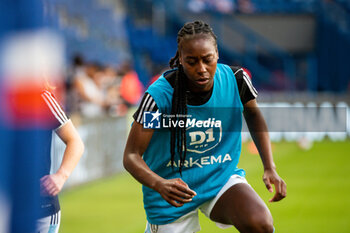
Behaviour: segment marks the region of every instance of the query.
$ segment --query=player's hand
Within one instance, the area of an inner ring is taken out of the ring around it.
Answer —
[[[64,184],[66,180],[66,178],[62,175],[58,173],[54,173],[56,174],[47,175],[41,178],[40,181],[41,194],[45,196],[49,195],[50,196],[55,196],[61,191]]]
[[[276,192],[275,195],[268,201],[270,202],[274,202],[279,201],[284,198],[285,198],[287,194],[286,187],[286,183],[280,178],[275,169],[268,169],[264,171],[263,180],[269,192],[273,192],[273,190],[272,183],[275,187]]]
[[[164,179],[158,182],[155,186],[155,190],[170,204],[176,207],[180,207],[184,205],[186,203],[190,202],[195,195],[197,195],[195,191],[191,190],[186,183],[179,178],[175,178],[177,179],[172,179],[168,180]]]

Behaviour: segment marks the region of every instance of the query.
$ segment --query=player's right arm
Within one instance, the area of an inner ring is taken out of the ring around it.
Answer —
[[[76,129],[71,121],[66,115],[52,93],[46,90],[41,93],[41,95],[47,106],[50,111],[53,123],[52,127],[56,128],[55,131],[59,137],[66,145],[61,164],[59,168],[56,172],[52,174],[48,174],[44,176],[40,179],[41,191],[43,195],[56,196],[62,189],[64,184],[76,166],[78,162],[83,154],[84,149],[84,145]]]
[[[189,188],[186,183],[185,183],[179,178],[167,180],[158,175],[150,169],[143,159],[142,156],[149,144],[151,140],[154,130],[152,129],[144,129],[142,125],[138,122],[134,122],[131,128],[128,138],[124,153],[123,163],[126,170],[137,180],[142,184],[157,191],[168,203],[176,207],[180,207],[185,203],[192,201],[192,198],[197,194]]]

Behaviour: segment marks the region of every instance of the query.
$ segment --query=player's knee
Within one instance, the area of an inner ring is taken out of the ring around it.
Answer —
[[[267,214],[268,215],[262,215],[256,214],[258,215],[253,216],[249,219],[248,223],[246,226],[247,232],[262,233],[273,233],[274,229],[273,225],[273,221],[271,215]]]
[[[258,231],[256,232],[263,233],[273,233],[274,229],[272,221],[271,221],[265,220],[267,221],[261,221],[258,226]]]

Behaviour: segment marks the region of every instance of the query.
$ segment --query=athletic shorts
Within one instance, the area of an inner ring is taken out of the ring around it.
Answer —
[[[222,188],[216,196],[216,197],[206,202],[193,211],[190,212],[171,223],[163,225],[159,225],[151,224],[148,221],[146,225],[145,233],[192,233],[197,232],[201,230],[199,222],[198,213],[199,208],[203,214],[209,218],[210,218],[210,214],[213,208],[218,200],[223,194],[223,193],[236,184],[240,183],[244,183],[248,184],[245,178],[238,175],[232,175],[225,185]],[[228,225],[216,222],[216,225],[220,228],[224,229],[227,228],[232,227],[232,225]]]
[[[36,229],[35,233],[58,233],[60,225],[61,215],[61,211],[57,212],[57,213],[47,217],[42,218],[37,220]]]

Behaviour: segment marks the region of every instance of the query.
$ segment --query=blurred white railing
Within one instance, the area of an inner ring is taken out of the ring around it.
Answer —
[[[127,125],[125,117],[119,117],[115,118],[107,117],[91,119],[81,119],[81,123],[77,124],[74,122],[79,133],[85,145],[85,151],[77,166],[69,178],[65,185],[65,188],[101,178],[107,176],[123,171],[122,159],[127,135]],[[65,146],[55,133],[53,133],[52,148],[52,171],[56,171],[59,167],[62,159]]]

